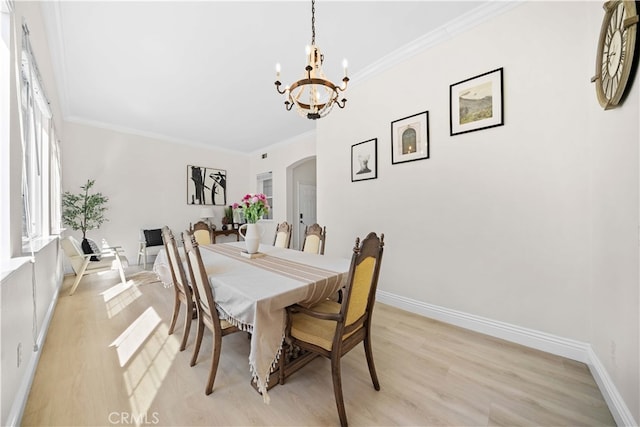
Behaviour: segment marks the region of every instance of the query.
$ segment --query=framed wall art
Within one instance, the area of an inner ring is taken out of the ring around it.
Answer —
[[[503,125],[503,67],[454,84],[450,85],[450,136]]]
[[[352,182],[378,178],[377,177],[377,137],[351,146],[351,178]]]
[[[226,189],[227,175],[225,170],[218,169],[199,166],[187,165],[187,203],[191,205],[227,205]]]
[[[426,111],[391,122],[392,165],[393,164],[425,159],[429,159],[429,112]]]

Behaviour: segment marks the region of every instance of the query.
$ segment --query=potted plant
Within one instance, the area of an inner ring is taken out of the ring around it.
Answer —
[[[95,253],[97,248],[92,249],[86,235],[88,230],[98,229],[106,220],[104,214],[107,209],[108,198],[99,192],[95,193],[90,193],[90,189],[94,186],[95,180],[87,180],[86,184],[80,187],[83,191],[77,194],[73,194],[67,191],[63,193],[62,200],[62,222],[73,229],[82,231],[82,248],[85,254],[91,253]],[[98,260],[93,258],[92,256],[92,260]]]
[[[222,225],[223,223],[222,229],[225,230],[229,227],[226,225],[233,225],[233,210],[232,206],[229,206],[224,208],[224,216],[222,219]]]

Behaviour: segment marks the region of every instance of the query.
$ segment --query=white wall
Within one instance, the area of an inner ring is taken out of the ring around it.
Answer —
[[[9,183],[8,187],[10,236],[2,236],[10,242],[8,251],[13,259],[2,266],[0,286],[0,349],[0,425],[18,425],[29,390],[49,324],[57,299],[57,294],[62,282],[62,265],[59,247],[56,238],[39,241],[36,245],[33,264],[27,260],[18,258],[22,253],[21,233],[22,229],[21,166],[21,142],[16,90],[15,65],[16,58],[12,51],[11,60],[10,93],[9,107],[10,111]],[[35,2],[15,2],[14,22],[16,26],[18,53],[22,45],[22,23],[25,18],[30,31],[30,40],[58,131],[61,137],[61,114],[39,4]],[[13,48],[13,33],[11,44]]]
[[[593,285],[591,290],[589,310],[590,336],[588,340],[623,397],[637,424],[640,420],[640,282],[638,270],[639,250],[639,184],[640,178],[639,161],[640,123],[638,119],[640,111],[640,80],[637,74],[630,92],[622,107],[604,112],[593,96],[586,105],[585,120],[591,152],[590,188],[592,195],[592,223],[591,228],[592,250],[591,265]],[[590,4],[588,19],[591,45],[595,46],[603,13],[597,4]]]
[[[183,144],[178,144],[142,136],[128,134],[81,124],[66,122],[65,127],[65,137],[61,145],[63,164],[63,190],[77,193],[87,179],[96,179],[95,189],[109,198],[107,216],[109,221],[103,224],[100,229],[88,231],[87,236],[99,242],[103,237],[111,244],[122,245],[130,262],[135,264],[140,228],[159,228],[167,224],[176,235],[188,228],[190,223],[199,221],[200,207],[187,204],[187,165],[195,165],[227,170],[227,204],[239,201],[247,190],[247,177],[249,172],[248,155]],[[220,228],[224,206],[215,206],[216,218],[212,221]],[[66,231],[81,239],[81,232]]]
[[[303,160],[314,156],[316,147],[315,142],[315,132],[309,132],[290,139],[279,144],[273,145],[264,150],[254,153],[250,157],[250,171],[248,177],[248,192],[256,192],[256,176],[261,173],[273,171],[273,197],[275,206],[273,220],[264,220],[260,222],[264,229],[264,233],[262,237],[262,243],[273,243],[276,225],[284,221],[293,222],[292,201],[292,188],[288,188],[288,184],[292,187],[291,167]],[[262,159],[262,154],[267,154],[266,158]]]
[[[349,90],[349,106],[319,121],[317,132],[318,214],[332,235],[327,253],[347,254],[355,238],[370,231],[385,232],[386,247],[379,289],[411,299],[586,343],[593,342],[597,356],[602,360],[635,418],[640,420],[638,367],[638,128],[637,81],[630,100],[615,113],[600,110],[590,78],[595,72],[595,50],[603,12],[598,2],[530,2],[456,36]],[[449,84],[504,66],[505,126],[450,137],[449,132]],[[390,122],[426,110],[430,111],[430,159],[391,166]],[[350,183],[350,145],[378,137],[378,179]],[[616,358],[609,356],[613,345]]]

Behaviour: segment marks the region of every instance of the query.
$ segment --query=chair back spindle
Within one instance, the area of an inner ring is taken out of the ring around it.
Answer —
[[[185,349],[188,336],[193,315],[194,304],[192,292],[187,279],[182,260],[176,241],[171,230],[166,226],[162,228],[162,236],[168,260],[175,294],[174,307],[172,319],[169,329],[169,336],[173,333],[180,309],[181,305],[184,304],[186,309],[183,337],[180,348],[180,352]]]
[[[211,330],[213,335],[212,344],[212,360],[208,379],[204,394],[208,395],[212,393],[221,351],[222,337],[241,330],[225,320],[220,319],[215,303],[214,296],[202,258],[199,246],[195,234],[185,231],[182,236],[190,278],[193,285],[195,299],[198,312],[198,327],[196,341],[190,366],[196,365],[205,327]]]
[[[202,314],[204,320],[209,320],[213,325],[219,327],[220,321],[214,304],[213,293],[207,277],[206,270],[204,266],[196,236],[186,231],[183,235],[183,241],[185,252],[187,256],[187,263],[191,278],[194,285],[194,295],[198,309],[198,312]]]

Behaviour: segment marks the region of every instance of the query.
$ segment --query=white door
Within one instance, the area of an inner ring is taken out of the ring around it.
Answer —
[[[317,206],[316,203],[316,184],[306,184],[298,183],[298,206],[296,218],[298,222],[298,226],[295,230],[296,237],[295,235],[296,248],[301,248],[303,238],[304,234],[305,226],[313,224],[317,222],[316,211]]]

